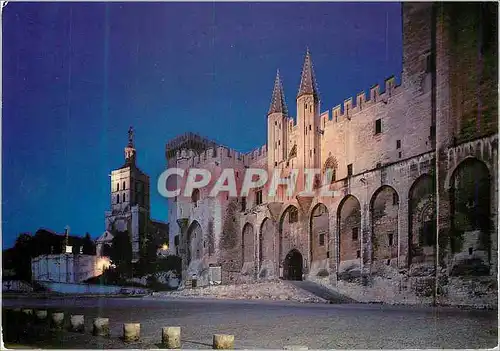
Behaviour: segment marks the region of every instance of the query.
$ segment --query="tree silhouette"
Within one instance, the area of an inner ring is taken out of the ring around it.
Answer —
[[[94,243],[91,238],[89,233],[86,233],[83,243],[83,254],[88,255],[95,255],[96,252]]]
[[[112,248],[110,244],[103,244],[102,251],[102,256],[106,257],[110,257],[112,254]]]
[[[111,262],[115,265],[118,272],[122,275],[127,275],[131,272],[132,250],[132,246],[128,232],[124,231],[115,231],[113,234],[112,245],[110,254],[110,258]]]
[[[26,280],[31,280],[31,259],[34,255],[34,241],[31,235],[26,233],[22,233],[17,237],[14,247],[14,258],[12,262],[16,275],[19,279]]]

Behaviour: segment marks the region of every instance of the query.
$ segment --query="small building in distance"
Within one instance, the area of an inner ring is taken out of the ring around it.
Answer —
[[[38,230],[35,236],[43,243],[38,247],[42,250],[31,260],[32,280],[39,282],[46,281],[70,283],[79,283],[93,277],[101,275],[105,269],[110,266],[109,258],[96,256],[95,243],[91,240],[89,235],[85,238],[69,235],[69,227],[67,227],[64,234],[60,234],[44,229]]]

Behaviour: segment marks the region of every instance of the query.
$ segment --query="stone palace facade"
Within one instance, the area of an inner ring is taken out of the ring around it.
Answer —
[[[223,193],[217,198],[208,197],[209,188],[195,190],[190,198],[169,199],[170,249],[183,258],[183,280],[196,276],[199,285],[207,285],[213,280],[211,267],[220,267],[222,283],[245,282],[267,279],[306,279],[316,281],[359,300],[454,303],[497,304],[497,252],[498,105],[497,6],[493,3],[404,3],[402,7],[403,33],[403,71],[400,85],[391,76],[382,88],[377,85],[331,109],[321,107],[310,52],[306,53],[296,101],[296,118],[289,115],[279,74],[276,78],[268,115],[267,144],[249,153],[240,153],[194,134],[180,136],[166,144],[167,166],[182,168],[205,168],[216,174],[225,168],[234,168],[239,185],[246,168],[280,169],[284,177],[294,168],[334,169],[332,182],[326,186],[341,195],[330,197],[290,197],[281,190],[271,199],[264,189],[255,189],[245,198],[232,198]],[[305,185],[299,178],[298,187]]]

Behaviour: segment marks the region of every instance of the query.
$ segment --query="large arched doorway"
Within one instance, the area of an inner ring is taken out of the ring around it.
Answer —
[[[276,259],[275,254],[275,232],[274,225],[271,219],[266,217],[262,223],[260,228],[259,237],[258,251],[259,255],[259,278],[265,278],[273,276],[275,273],[275,268],[274,263]]]
[[[453,264],[451,275],[488,275],[491,251],[491,237],[492,224],[491,217],[490,188],[491,184],[489,171],[485,164],[477,159],[471,158],[462,162],[453,173],[451,179],[450,197],[451,213],[451,234],[450,239],[451,253],[457,256],[458,263]]]
[[[250,223],[246,223],[243,229],[242,236],[242,263],[244,267],[246,262],[248,265],[249,263],[253,264],[255,261],[255,257],[254,232],[253,227]]]
[[[303,259],[302,255],[299,251],[294,249],[289,252],[285,258],[283,265],[283,278],[286,280],[302,280],[303,268]]]
[[[259,261],[261,265],[265,261],[270,261],[274,260],[274,227],[272,222],[269,218],[265,218],[261,226],[259,237]]]
[[[314,209],[311,214],[310,223],[310,255],[311,263],[316,261],[320,261],[329,258],[329,221],[328,210],[325,205],[320,203]]]
[[[196,260],[200,259],[203,253],[203,240],[202,229],[200,225],[197,221],[193,221],[189,227],[187,233],[187,250],[186,257],[188,266],[192,260]]]
[[[281,263],[285,259],[284,255],[295,247],[299,240],[300,233],[302,232],[299,221],[299,217],[298,208],[290,204],[283,213],[280,220],[279,229],[279,258]]]
[[[415,181],[410,189],[408,199],[409,233],[408,260],[409,266],[413,263],[434,262],[435,257],[436,235],[436,222],[435,189],[434,180],[429,174],[424,174]]]
[[[373,261],[384,261],[390,265],[391,259],[398,258],[398,219],[399,197],[395,190],[391,186],[384,185],[377,190],[373,196],[370,203],[370,208],[372,220],[372,233],[371,242],[372,250],[371,255]]]
[[[339,246],[339,262],[355,260],[361,258],[361,243],[360,239],[361,215],[361,209],[360,204],[357,198],[351,195],[347,195],[341,202],[338,209],[337,220],[338,218]]]

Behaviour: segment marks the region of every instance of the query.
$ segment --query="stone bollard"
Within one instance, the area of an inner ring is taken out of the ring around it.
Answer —
[[[54,312],[53,314],[52,312],[51,324],[52,322],[52,327],[55,329],[62,329],[64,325],[64,313],[62,312]]]
[[[180,349],[181,347],[181,328],[179,327],[166,327],[162,328],[162,345],[168,349]]]
[[[47,310],[36,310],[35,312],[35,316],[36,320],[40,322],[42,321],[46,321],[48,315]]]
[[[138,341],[140,338],[140,323],[125,323],[123,326],[123,340],[126,342],[131,342]]]
[[[213,337],[213,349],[234,349],[234,335],[220,334],[214,334]]]
[[[26,309],[22,309],[22,313],[27,317],[30,318],[33,316],[33,311],[32,309],[24,308]]]
[[[308,347],[299,345],[289,345],[284,347],[284,350],[293,350],[297,351],[308,350]]]
[[[82,315],[71,315],[70,318],[70,331],[77,332],[84,332],[85,327],[84,326],[84,316]]]
[[[109,324],[109,319],[107,318],[99,318],[99,317],[94,319],[93,324],[93,330],[92,334],[95,336],[108,336],[110,335]]]

